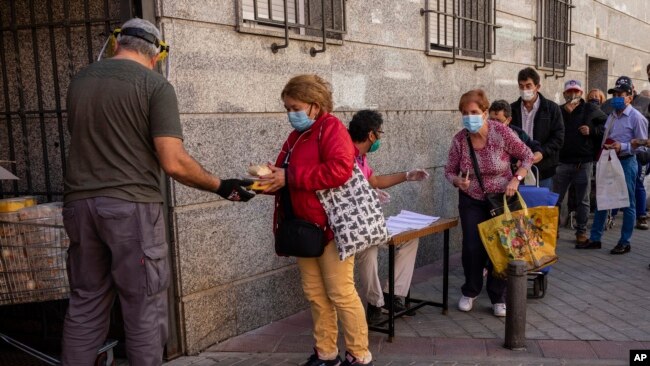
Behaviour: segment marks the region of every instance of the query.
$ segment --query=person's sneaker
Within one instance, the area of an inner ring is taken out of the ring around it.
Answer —
[[[367,321],[368,325],[377,325],[383,321],[382,311],[380,307],[377,307],[370,304],[368,304],[367,307],[367,314],[366,312]]]
[[[576,244],[580,245],[584,244],[589,240],[587,236],[585,234],[581,233],[580,234],[576,234]]]
[[[504,303],[496,303],[494,304],[493,305],[493,310],[494,316],[501,317],[505,317],[506,315],[506,304]]]
[[[610,252],[610,254],[623,254],[627,253],[631,251],[631,246],[629,245],[617,244]]]
[[[601,249],[602,245],[603,244],[599,241],[592,241],[588,239],[584,243],[575,245],[575,249]]]
[[[374,366],[375,365],[371,361],[367,363],[362,363],[357,359],[353,355],[346,351],[345,355],[345,359],[341,364],[341,366],[345,366],[360,365]]]
[[[458,309],[461,311],[467,312],[471,310],[473,306],[473,302],[475,298],[465,296],[461,296],[461,297],[458,304]]]
[[[316,349],[314,349],[314,354],[311,355],[308,360],[303,366],[338,366],[342,364],[342,362],[341,358],[337,355],[335,360],[324,360],[320,359],[318,353]]]
[[[403,311],[407,309],[404,302],[404,298],[400,296],[394,296],[393,301],[393,308],[395,313],[397,313]],[[389,295],[386,293],[384,293],[384,305],[381,310],[385,313],[389,313]]]
[[[643,230],[648,230],[648,228],[647,217],[643,216],[645,217],[641,217],[637,218],[636,225],[635,227],[638,229]]]

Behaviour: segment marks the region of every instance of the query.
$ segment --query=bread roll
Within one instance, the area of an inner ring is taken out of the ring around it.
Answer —
[[[258,177],[267,175],[272,173],[271,169],[268,166],[264,165],[250,165],[248,169],[248,173],[253,176],[258,176]]]
[[[254,191],[259,192],[264,191],[270,184],[268,183],[264,184],[258,181],[255,181],[252,185],[248,187],[250,189]]]

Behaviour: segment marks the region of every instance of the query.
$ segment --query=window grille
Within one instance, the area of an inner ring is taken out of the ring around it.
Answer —
[[[312,56],[325,51],[327,40],[341,40],[346,31],[346,0],[240,0],[241,20],[239,30],[244,32],[248,29],[260,29],[268,31],[283,31],[285,40],[283,45],[273,44],[271,48],[275,54],[279,49],[288,47],[290,35],[312,36],[321,38],[322,45],[320,50],[312,48],[310,52]]]
[[[495,24],[496,12],[495,0],[427,0],[425,9],[421,9],[421,14],[426,16],[427,51],[432,51],[438,54],[448,53],[453,61],[443,61],[444,66],[455,63],[456,56],[462,56],[466,58],[479,58],[483,61],[481,65],[475,65],[475,69],[483,68],[496,50],[496,29],[501,27]]]
[[[566,69],[570,65],[571,59],[570,47],[574,45],[571,42],[571,31],[572,9],[576,6],[572,5],[572,0],[538,0],[538,11],[537,34],[535,38],[537,45],[537,67],[553,69],[551,74],[545,74],[545,78],[554,75],[558,78],[564,77]],[[562,74],[555,74],[561,69]]]

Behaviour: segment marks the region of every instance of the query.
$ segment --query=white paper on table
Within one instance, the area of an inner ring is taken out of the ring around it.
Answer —
[[[386,222],[387,224],[392,226],[399,227],[409,228],[417,226],[419,226],[420,225],[415,225],[411,223],[407,222],[399,221],[400,220],[391,219]]]
[[[425,215],[410,211],[406,210],[401,210],[400,214],[397,216],[403,217],[407,217],[419,220],[432,220],[432,222],[438,221],[437,220],[441,217],[431,216]]]
[[[420,214],[406,210],[402,210],[399,215],[388,217],[386,221],[388,231],[392,236],[405,231],[421,229],[430,225],[439,219],[439,217],[429,216]]]

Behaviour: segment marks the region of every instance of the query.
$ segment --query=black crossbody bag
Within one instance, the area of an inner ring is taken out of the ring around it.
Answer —
[[[500,215],[505,212],[504,208],[503,199],[505,193],[487,193],[484,186],[475,152],[470,139],[469,133],[467,133],[466,137],[472,162],[474,172],[477,178],[480,187],[490,208],[489,212],[492,217]],[[507,198],[507,205],[510,211],[516,211],[522,209],[518,196],[514,195]]]
[[[323,253],[325,248],[324,229],[313,223],[302,219],[296,218],[293,211],[290,194],[288,186],[288,180],[284,179],[287,183],[280,191],[280,199],[283,210],[284,217],[278,218],[279,222],[275,235],[275,250],[277,255],[282,256],[292,256],[306,258],[320,257]],[[283,164],[285,172],[289,165],[289,159],[293,150],[293,146],[287,154]],[[300,136],[294,145],[298,143]]]

